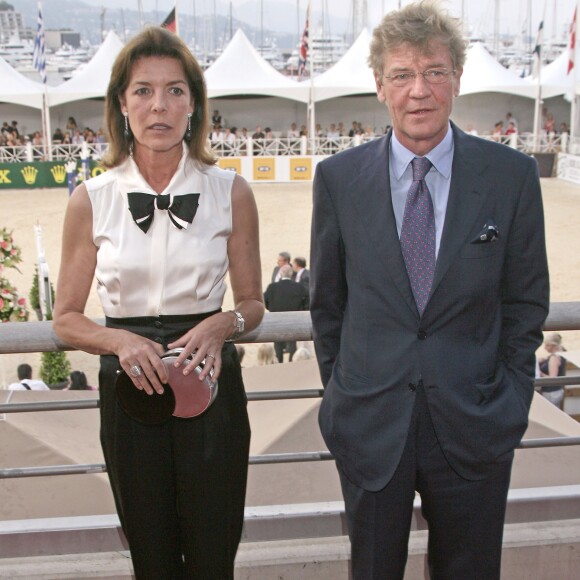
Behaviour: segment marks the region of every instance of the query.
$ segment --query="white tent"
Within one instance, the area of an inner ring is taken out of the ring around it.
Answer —
[[[313,80],[314,90],[314,101],[318,102],[338,97],[351,95],[372,94],[376,92],[374,77],[372,72],[367,63],[371,35],[365,27],[354,43],[340,60],[336,64]],[[305,86],[311,81],[304,81]]]
[[[18,72],[13,68],[0,56],[0,78],[2,81],[0,84],[0,102],[22,105],[38,109],[42,109],[42,104],[44,87],[41,83],[30,80]]]
[[[238,29],[232,39],[218,59],[208,68],[205,74],[209,98],[239,95],[260,95],[284,98],[305,103],[308,102],[308,87],[283,75],[276,70],[260,56],[241,29]]]
[[[97,52],[84,68],[80,70],[71,79],[52,89],[49,95],[49,102],[51,107],[69,102],[93,98],[104,98],[109,81],[113,64],[123,45],[122,41],[114,31],[110,31]]]
[[[537,88],[527,79],[523,79],[501,65],[485,48],[482,43],[475,43],[468,51],[460,86],[460,96],[477,93],[490,92],[505,93],[530,98],[535,98]]]
[[[551,63],[543,67],[540,74],[542,89],[542,98],[549,98],[564,95],[569,101],[573,91],[574,75],[573,69],[568,75],[569,50],[565,50]],[[536,83],[536,79],[529,76],[530,82]]]

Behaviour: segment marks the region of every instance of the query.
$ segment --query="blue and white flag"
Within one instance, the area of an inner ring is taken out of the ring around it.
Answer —
[[[42,3],[38,2],[38,12],[37,29],[34,46],[33,59],[33,66],[38,70],[42,80],[42,82],[46,84],[47,79],[46,74],[45,45],[45,40],[43,19],[42,10]]]

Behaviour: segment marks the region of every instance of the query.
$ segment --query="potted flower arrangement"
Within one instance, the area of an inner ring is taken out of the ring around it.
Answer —
[[[10,232],[5,228],[0,228],[0,274],[3,270],[3,268],[14,268],[19,271],[16,265],[22,261],[20,248],[14,244],[11,230]]]
[[[4,268],[13,268],[18,270],[16,265],[22,261],[20,248],[14,244],[12,233],[5,228],[0,228],[0,322],[11,322],[24,321],[28,320],[28,311],[26,305],[26,299],[18,294],[17,289],[2,275]]]
[[[17,290],[6,278],[0,277],[0,322],[11,322],[28,321],[29,314],[26,305],[26,299],[18,295]]]

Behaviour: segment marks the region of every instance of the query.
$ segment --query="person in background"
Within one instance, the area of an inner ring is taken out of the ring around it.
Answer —
[[[299,138],[299,133],[296,122],[292,122],[290,128],[287,132],[287,138],[290,139],[295,139]]]
[[[245,356],[246,351],[244,346],[240,344],[236,344],[235,347],[238,354],[239,361],[241,365]]]
[[[309,300],[308,292],[304,286],[293,281],[293,272],[292,267],[288,264],[280,266],[279,273],[279,280],[270,284],[267,288],[264,294],[264,302],[267,309],[271,312],[280,312],[301,311],[308,310]],[[293,359],[293,355],[296,350],[296,341],[275,341],[274,347],[278,361],[282,364],[284,351],[289,353],[289,357],[290,363]]]
[[[274,364],[278,362],[275,355],[275,351],[273,345],[269,343],[264,343],[259,346],[257,356],[257,362],[258,366],[262,366]]]
[[[203,72],[186,44],[174,33],[159,27],[148,27],[131,39],[120,51],[113,66],[104,106],[110,148],[103,162],[109,170],[77,187],[70,198],[64,222],[62,256],[52,328],[63,341],[81,350],[102,356],[99,377],[102,448],[121,524],[129,545],[136,579],[202,578],[206,580],[233,580],[234,560],[242,532],[250,434],[243,380],[233,341],[259,324],[263,315],[258,216],[253,192],[241,176],[215,167],[215,158],[208,149],[208,104]],[[215,401],[203,414],[189,419],[170,416],[161,424],[147,425],[125,412],[117,400],[116,382],[119,371],[131,381],[137,396],[146,398],[151,406],[161,405],[169,376],[160,356],[172,348],[183,349],[174,361],[175,369],[195,382],[210,376],[220,387]],[[98,293],[106,318],[105,326],[95,324],[84,312],[95,274],[99,281]],[[222,310],[227,278],[231,284],[234,310]],[[198,377],[194,370],[203,361],[203,369]]]
[[[565,358],[561,353],[566,350],[562,344],[562,336],[558,333],[554,332],[547,335],[544,341],[544,347],[548,355],[538,359],[539,371],[539,377],[557,377],[566,375],[566,366],[567,362]],[[541,395],[562,410],[565,391],[564,386],[544,386],[540,388]]]
[[[304,360],[309,360],[313,357],[311,353],[308,349],[304,347],[300,347],[295,351],[293,359],[292,358],[293,362]]]
[[[53,143],[57,143],[57,144],[62,142],[64,138],[64,134],[60,128],[56,128],[52,138]]]
[[[13,120],[12,123],[12,134],[15,139],[16,140],[20,140],[21,136],[19,131],[18,128],[18,122],[15,120]]]
[[[288,252],[284,251],[278,254],[276,265],[273,270],[271,278],[271,282],[276,282],[280,280],[280,268],[285,265],[290,265],[291,256]]]
[[[439,1],[412,2],[386,15],[372,34],[369,62],[374,74],[378,100],[387,106],[394,129],[387,135],[319,161],[315,172],[311,245],[311,315],[314,341],[324,392],[318,419],[324,439],[336,462],[343,493],[351,548],[352,580],[401,580],[405,575],[413,502],[418,491],[428,530],[427,563],[431,579],[499,580],[505,512],[514,451],[525,431],[534,390],[534,363],[550,301],[541,190],[536,160],[504,145],[468,135],[450,121],[454,100],[459,93],[467,46],[461,22],[443,10]]]
[[[309,289],[310,273],[308,269],[306,269],[306,259],[302,257],[295,257],[292,261],[292,267],[294,272],[293,276],[293,280],[303,285],[308,293]]]
[[[38,390],[45,391],[50,389],[42,380],[32,379],[32,367],[28,364],[24,363],[17,366],[17,372],[18,382],[13,383],[8,386],[8,390]]]
[[[218,110],[216,108],[213,113],[211,120],[213,126],[215,127],[217,125],[219,129],[220,128],[222,127],[222,117]]]
[[[93,387],[88,385],[88,381],[84,372],[76,370],[70,373],[70,381],[68,390],[97,390]]]
[[[517,132],[517,127],[513,121],[511,121],[509,122],[505,132],[505,135],[509,135],[516,134]]]

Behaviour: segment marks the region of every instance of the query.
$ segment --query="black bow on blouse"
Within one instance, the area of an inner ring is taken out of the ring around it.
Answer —
[[[150,227],[153,221],[155,209],[162,210],[167,210],[171,221],[176,228],[181,229],[187,228],[188,224],[192,223],[198,207],[199,193],[192,193],[181,195],[173,195],[171,194],[159,195],[133,191],[128,193],[129,210],[135,222],[142,231],[146,233]]]

